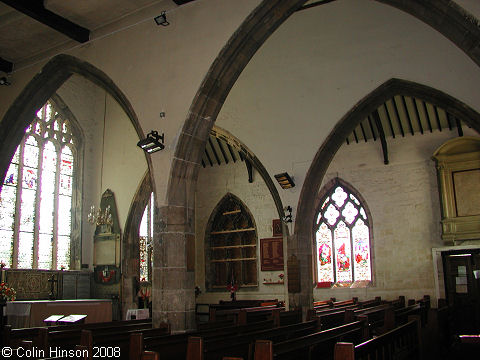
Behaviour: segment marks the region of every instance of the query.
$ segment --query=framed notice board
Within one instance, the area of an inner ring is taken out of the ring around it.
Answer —
[[[260,239],[261,265],[261,271],[283,271],[284,267],[283,246],[283,238],[280,238],[270,238]]]

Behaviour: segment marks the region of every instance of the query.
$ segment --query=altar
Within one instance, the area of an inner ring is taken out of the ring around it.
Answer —
[[[12,325],[12,328],[23,328],[45,326],[43,320],[52,315],[65,315],[80,314],[87,315],[85,323],[107,322],[112,321],[112,302],[108,299],[77,299],[75,300],[49,300],[19,301],[7,302],[6,310],[7,320],[7,324]]]

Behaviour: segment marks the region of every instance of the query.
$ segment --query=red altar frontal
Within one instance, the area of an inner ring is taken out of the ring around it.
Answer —
[[[85,323],[107,322],[112,321],[112,304],[111,300],[105,299],[77,299],[75,300],[47,300],[25,301],[19,301],[7,302],[6,308],[7,322],[14,328],[20,328],[46,326],[43,320],[52,315],[65,315],[80,314],[87,315]]]

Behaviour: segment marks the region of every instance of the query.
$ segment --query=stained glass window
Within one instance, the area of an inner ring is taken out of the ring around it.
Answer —
[[[316,216],[317,287],[350,286],[354,284],[367,284],[372,281],[371,260],[371,241],[369,221],[365,207],[361,202],[358,195],[354,195],[352,189],[338,178],[326,193]]]
[[[9,268],[42,269],[69,269],[72,226],[72,205],[75,182],[76,151],[71,140],[73,136],[68,121],[56,112],[52,104],[48,103],[37,111],[35,118],[27,130],[24,138],[17,148],[10,165],[0,192],[0,258]]]
[[[140,226],[139,232],[139,236],[140,264],[140,281],[151,281],[151,264],[153,257],[153,214],[154,216],[153,207],[154,201],[152,192],[149,202],[146,207],[144,211]]]

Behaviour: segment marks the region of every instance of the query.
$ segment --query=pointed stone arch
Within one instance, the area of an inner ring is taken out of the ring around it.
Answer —
[[[302,259],[307,259],[302,266],[302,293],[298,301],[303,300],[302,306],[308,306],[312,301],[306,298],[312,297],[312,279],[307,279],[311,273],[312,260],[311,262],[312,251],[310,247],[313,234],[313,227],[316,205],[311,199],[312,194],[318,194],[324,176],[334,156],[343,143],[345,138],[350,134],[361,121],[388,99],[396,95],[412,96],[429,102],[434,105],[443,107],[445,111],[449,112],[469,125],[478,132],[480,132],[480,114],[462,102],[443,92],[433,88],[413,82],[399,79],[390,79],[359,101],[334,127],[317,152],[307,173],[301,192],[299,200],[294,233],[298,252],[301,253]]]
[[[165,238],[173,229],[180,236],[186,238],[193,236],[194,200],[195,185],[200,165],[201,154],[217,116],[232,86],[255,53],[271,34],[292,14],[304,4],[307,0],[263,0],[260,4],[246,19],[233,35],[212,64],[193,101],[178,141],[171,169],[167,193],[167,205],[160,209],[161,223],[161,233],[158,237]],[[451,0],[375,0],[404,11],[428,24],[448,38],[470,57],[480,67],[480,28],[475,20]],[[162,296],[158,296],[158,301],[154,300],[157,305],[153,317],[156,324],[163,320],[172,319],[172,329],[190,329],[194,327],[194,309],[185,301],[174,309],[168,308],[161,303]],[[305,310],[312,306],[311,260],[311,247],[300,251],[310,257],[305,263],[309,263],[302,271],[302,292],[294,303],[302,305]],[[182,276],[183,272],[178,275],[185,279],[185,283],[180,285],[185,292],[187,298],[194,298],[194,290],[193,277]],[[309,243],[309,239],[298,239],[295,234],[289,243],[300,244]],[[160,267],[158,271],[157,279],[162,278],[161,274],[169,271],[166,267]],[[478,131],[480,122],[476,118],[474,127]],[[301,211],[305,213],[311,214],[311,209]],[[301,224],[310,220],[302,219]],[[304,232],[297,235],[303,238]],[[297,212],[297,221],[301,215]]]

